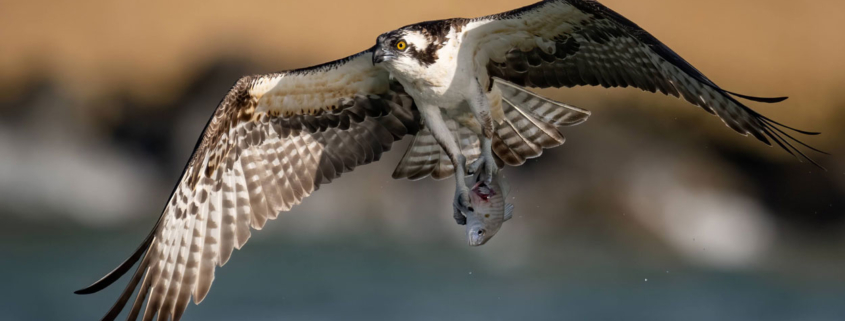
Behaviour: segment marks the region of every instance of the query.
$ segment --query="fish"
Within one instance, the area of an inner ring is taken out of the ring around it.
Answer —
[[[502,174],[502,171],[498,171],[491,179],[487,179],[484,174],[479,174],[475,179],[475,183],[470,191],[470,202],[471,212],[465,213],[466,219],[466,230],[469,246],[479,246],[488,242],[500,229],[504,222],[509,220],[513,217],[514,205],[507,202],[506,198],[509,192],[509,188]]]

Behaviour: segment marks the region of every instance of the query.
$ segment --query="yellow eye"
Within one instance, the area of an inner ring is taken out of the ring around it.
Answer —
[[[396,48],[401,51],[404,51],[407,47],[407,45],[405,41],[398,41],[400,42],[396,43]]]

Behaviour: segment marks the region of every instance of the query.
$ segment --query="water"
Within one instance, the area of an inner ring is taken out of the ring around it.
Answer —
[[[253,240],[241,251],[236,251],[228,265],[218,269],[210,294],[201,305],[188,307],[184,320],[615,320],[841,320],[845,319],[844,291],[839,286],[787,281],[764,273],[723,273],[682,266],[650,268],[618,261],[596,261],[584,255],[585,262],[563,262],[553,257],[539,257],[507,269],[496,266],[500,261],[478,255],[479,251],[496,251],[495,242],[476,250],[454,242],[406,244],[386,236],[347,235],[333,240],[305,241],[276,237]],[[144,235],[141,231],[126,233],[89,232],[63,234],[51,241],[37,235],[16,237],[16,245],[3,247],[0,271],[4,277],[4,291],[0,291],[0,320],[91,320],[100,318],[122,289],[125,279],[117,286],[93,295],[79,296],[71,293],[98,278],[128,256]]]

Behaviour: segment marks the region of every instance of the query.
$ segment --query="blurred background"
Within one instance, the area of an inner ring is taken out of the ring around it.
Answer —
[[[735,133],[714,117],[677,99],[626,89],[579,88],[542,91],[545,95],[593,111],[589,122],[563,130],[568,142],[519,168],[506,169],[517,214],[488,245],[478,248],[467,247],[463,229],[451,219],[452,181],[397,181],[389,178],[409,140],[402,141],[378,163],[363,167],[328,185],[261,231],[218,272],[211,292],[201,306],[189,306],[185,320],[515,320],[845,320],[845,198],[845,45],[842,1],[733,0],[603,0],[605,4],[640,24],[726,89],[757,96],[791,96],[786,102],[772,105],[749,103],[756,111],[794,127],[824,133],[803,139],[833,155],[809,154],[829,170],[824,172],[781,151]],[[71,292],[93,282],[127,258],[152,227],[201,130],[219,100],[240,76],[309,66],[349,55],[371,46],[379,33],[422,20],[491,14],[530,4],[532,0],[416,1],[359,0],[261,1],[0,1],[0,259],[2,320],[98,320],[114,301],[127,279],[96,295],[78,296]]]

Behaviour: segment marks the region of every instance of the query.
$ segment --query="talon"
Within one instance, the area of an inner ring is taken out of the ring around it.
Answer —
[[[453,205],[453,209],[454,211],[453,216],[455,220],[458,225],[465,225],[467,220],[465,213],[469,213],[473,210],[469,205],[469,191],[467,188],[458,186],[456,189],[455,199]]]
[[[475,175],[482,166],[484,163],[483,157],[479,157],[479,158],[469,164],[467,168],[467,174],[470,175]]]
[[[460,210],[457,206],[453,206],[454,211],[453,216],[455,220],[458,225],[466,225],[467,219],[466,217]]]
[[[455,210],[464,213],[470,213],[474,211],[470,205],[469,189],[465,187],[458,187],[456,190],[455,199],[453,203]]]
[[[492,183],[492,180],[499,170],[497,164],[496,166],[495,161],[488,161],[490,162],[485,162],[485,172],[486,176],[485,179],[485,183],[490,184]]]
[[[468,173],[471,175],[478,175],[478,178],[476,181],[481,178],[483,178],[485,183],[490,184],[492,183],[492,179],[497,173],[499,169],[494,160],[492,156],[487,157],[485,156],[481,156],[470,164],[469,163],[468,169]],[[483,168],[483,175],[479,175],[482,168]]]

